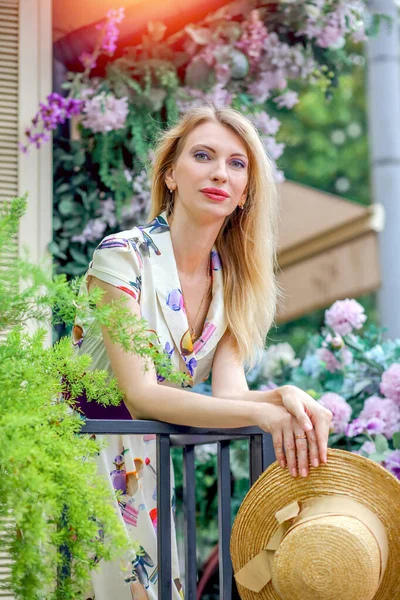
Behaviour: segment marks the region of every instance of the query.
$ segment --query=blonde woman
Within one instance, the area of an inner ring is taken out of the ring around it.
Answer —
[[[292,386],[285,386],[272,391],[249,391],[244,369],[256,363],[264,346],[267,334],[274,320],[278,291],[275,279],[278,206],[272,168],[256,130],[249,120],[233,109],[204,107],[191,111],[163,135],[156,150],[152,186],[152,202],[149,223],[105,238],[95,251],[86,279],[88,287],[98,286],[105,292],[104,301],[110,302],[127,293],[132,312],[145,318],[176,368],[188,374],[190,387],[206,379],[212,368],[212,398],[175,387],[152,370],[145,371],[142,358],[126,353],[111,341],[107,330],[97,331],[94,325],[82,329],[76,342],[81,351],[93,355],[93,367],[106,368],[116,376],[125,395],[124,405],[118,408],[102,408],[92,404],[83,405],[88,417],[150,419],[197,427],[234,428],[244,426],[259,426],[272,435],[277,460],[295,476],[307,476],[310,464],[316,466],[326,461],[327,443],[331,413],[317,403],[306,393]],[[157,599],[155,471],[155,440],[150,436],[110,436],[108,448],[101,453],[98,464],[112,486],[122,492],[119,504],[120,513],[129,535],[141,544],[144,554],[132,564],[125,583],[117,564],[105,563],[92,578],[96,600],[141,598],[144,591],[151,600]],[[173,558],[174,600],[181,597],[176,547],[173,540]],[[125,482],[133,476],[137,480],[134,486]]]

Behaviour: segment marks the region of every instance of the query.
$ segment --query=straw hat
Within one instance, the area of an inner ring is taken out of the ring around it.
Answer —
[[[231,538],[231,556],[239,594],[242,600],[400,600],[400,482],[384,468],[368,459],[343,450],[328,450],[328,464],[311,469],[308,478],[294,478],[275,462],[260,477],[247,494],[239,510],[233,526]]]

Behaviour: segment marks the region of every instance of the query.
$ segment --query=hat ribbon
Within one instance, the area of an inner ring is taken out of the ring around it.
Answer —
[[[381,581],[387,564],[389,549],[386,528],[376,514],[363,504],[352,498],[339,495],[330,495],[311,498],[300,502],[294,501],[275,513],[275,517],[279,525],[277,531],[273,534],[265,548],[249,561],[235,575],[236,582],[252,591],[259,592],[272,578],[272,566],[274,555],[285,536],[297,526],[311,520],[317,519],[324,516],[350,516],[362,522],[369,530],[376,540],[380,553],[381,563],[379,584]]]

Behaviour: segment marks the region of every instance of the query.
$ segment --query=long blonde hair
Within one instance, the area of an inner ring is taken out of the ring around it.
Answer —
[[[210,105],[189,110],[173,127],[162,133],[156,148],[152,171],[152,201],[149,221],[166,209],[168,216],[173,210],[173,202],[165,181],[166,174],[180,155],[188,134],[197,126],[205,122],[216,122],[228,127],[240,137],[246,148],[249,156],[249,175],[247,189],[247,198],[243,210],[237,208],[226,220],[217,237],[216,246],[220,256],[223,268],[225,307],[228,327],[237,344],[238,355],[249,369],[260,359],[268,332],[274,322],[277,300],[280,295],[275,276],[278,216],[278,199],[272,163],[267,156],[256,129],[250,121],[239,112],[229,107],[217,109]]]

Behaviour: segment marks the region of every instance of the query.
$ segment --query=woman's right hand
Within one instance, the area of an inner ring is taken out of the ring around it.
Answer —
[[[284,406],[264,403],[257,404],[257,405],[256,425],[271,434],[273,442],[276,458],[282,468],[288,467],[291,474],[295,477],[299,474],[304,477],[308,476],[310,462],[313,466],[319,466],[319,451],[314,429],[304,435],[304,430],[298,422],[296,418],[290,414]],[[306,438],[302,437],[306,434]]]

